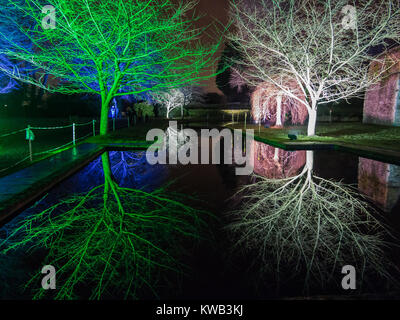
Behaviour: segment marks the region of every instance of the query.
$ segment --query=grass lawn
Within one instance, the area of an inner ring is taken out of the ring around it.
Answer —
[[[393,127],[364,124],[357,122],[345,123],[317,123],[317,135],[313,137],[306,137],[306,126],[292,126],[278,129],[261,127],[259,133],[259,126],[246,124],[247,129],[253,129],[256,136],[269,142],[276,142],[281,144],[294,143],[300,144],[305,143],[316,143],[335,144],[368,151],[374,151],[379,153],[392,152],[395,157],[400,159],[400,127]],[[168,126],[168,120],[162,119],[156,119],[148,123],[139,123],[131,127],[109,132],[106,136],[100,136],[90,137],[79,142],[82,143],[95,143],[100,145],[117,144],[128,144],[137,143],[144,144],[147,132],[152,128],[158,128],[165,130]],[[24,157],[28,154],[27,142],[23,132],[10,138],[16,140],[1,141],[0,146],[0,169],[13,164]],[[34,152],[46,150],[71,140],[69,129],[65,132],[62,131],[38,133],[33,145]],[[0,177],[17,170],[30,165],[29,160],[16,166],[4,171],[0,172]],[[73,146],[69,146],[64,148],[35,157],[33,162],[35,162],[53,155],[58,152],[68,149]],[[241,122],[233,124],[227,124],[226,126],[231,128],[244,129],[244,123]],[[203,122],[198,124],[199,127],[220,127],[222,123],[208,124]],[[288,133],[294,133],[298,136],[296,141],[291,141],[288,137]],[[81,135],[91,130],[90,125],[84,132],[80,132]],[[191,127],[194,123],[189,121]]]
[[[63,149],[69,145],[72,145],[72,127],[52,130],[33,130],[35,137],[34,141],[32,141],[32,151],[34,155],[34,159],[40,158],[47,153],[52,153],[51,150],[56,151]],[[26,158],[29,158],[29,144],[25,136],[25,132],[23,129],[22,131],[12,135],[0,138],[0,172],[4,169],[17,163]],[[92,134],[92,125],[82,126],[76,128],[76,138],[79,142],[83,140],[85,136]]]
[[[294,142],[316,142],[345,145],[353,147],[358,146],[400,152],[400,127],[394,127],[366,124],[358,122],[352,122],[348,123],[317,123],[316,136],[311,137],[307,137],[306,132],[306,126],[292,126],[279,129],[275,128],[265,128],[261,126],[260,131],[258,125],[247,125],[247,129],[254,129],[254,134],[260,138],[281,143],[293,142],[288,137],[288,133],[293,133],[297,134],[297,140]],[[244,129],[244,123],[238,123],[227,125],[231,128]]]
[[[11,136],[8,140],[0,141],[0,177],[22,169],[32,164],[66,150],[73,147],[72,144],[40,155],[34,156],[32,163],[28,159],[16,165],[15,164],[22,159],[29,157],[28,144],[25,138],[25,131],[15,136]],[[147,132],[152,128],[166,129],[169,121],[156,119],[148,123],[139,123],[129,128],[125,128],[114,131],[110,131],[106,136],[100,136],[90,137],[79,141],[78,145],[82,143],[92,143],[104,145],[116,143],[142,143],[145,141]],[[71,130],[69,128],[65,130],[38,132],[35,139],[32,143],[34,153],[48,150],[57,146],[67,143],[71,141]],[[83,129],[79,128],[79,134],[77,134],[77,138],[87,133],[91,134],[92,130],[91,126]]]
[[[94,143],[102,145],[111,144],[136,143],[135,142],[142,143],[146,140],[146,136],[149,130],[153,128],[158,128],[164,130],[168,127],[168,120],[160,119],[156,119],[147,123],[137,123],[136,126],[132,126],[128,128],[124,128],[116,131],[110,131],[107,135],[103,136],[99,136],[91,137],[85,140],[85,142],[90,143]]]

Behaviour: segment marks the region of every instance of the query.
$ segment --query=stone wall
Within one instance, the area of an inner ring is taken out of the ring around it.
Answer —
[[[400,47],[390,50],[388,53],[381,57],[391,65],[395,63],[383,76],[379,84],[372,85],[367,91],[365,97],[363,115],[363,123],[368,123],[386,125],[400,126],[400,94],[399,90],[400,86]],[[370,72],[377,70],[382,66],[382,62],[373,62],[370,68]]]

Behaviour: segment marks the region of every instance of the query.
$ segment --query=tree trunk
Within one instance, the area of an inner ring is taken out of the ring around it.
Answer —
[[[280,94],[278,94],[276,98],[277,107],[276,114],[276,126],[282,126],[282,95]]]
[[[115,181],[111,168],[110,160],[108,150],[101,155],[102,167],[103,167],[104,179],[104,195],[103,193],[104,208],[107,208],[109,195],[113,194],[112,195],[115,199],[118,205],[119,211],[120,212],[124,213],[124,211],[119,194],[118,193],[118,185]]]
[[[274,161],[277,162],[279,161],[279,148],[275,148],[274,153]]]
[[[108,131],[108,118],[109,104],[109,100],[107,99],[104,101],[102,101],[101,109],[100,124],[100,135],[106,135]]]
[[[262,113],[261,114],[260,101],[260,96],[257,92],[254,98],[254,105],[256,113],[257,119],[255,119],[257,124],[261,123]]]
[[[313,163],[313,151],[311,150],[307,150],[306,153],[306,161],[307,175],[307,179],[311,180],[312,176],[313,166],[314,161]]]
[[[307,150],[306,153],[306,166],[308,170],[313,170],[313,151],[311,150]]]
[[[314,136],[315,134],[316,126],[317,114],[317,110],[314,108],[312,108],[309,112],[308,126],[307,131],[307,135],[310,136]]]
[[[101,155],[101,160],[103,169],[105,184],[109,184],[112,180],[113,182],[111,167],[109,156],[109,152],[107,151]]]

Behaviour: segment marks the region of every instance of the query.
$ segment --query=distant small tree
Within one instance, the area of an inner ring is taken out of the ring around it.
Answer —
[[[229,101],[242,101],[248,98],[249,93],[249,89],[247,83],[236,82],[236,80],[241,80],[237,72],[240,67],[236,63],[232,63],[232,60],[237,60],[241,59],[241,55],[237,48],[229,42],[226,42],[225,48],[221,54],[220,60],[218,64],[218,69],[222,71],[216,76],[216,84],[218,88],[222,91]]]
[[[178,88],[162,92],[156,92],[152,94],[151,100],[160,105],[166,109],[166,117],[169,119],[171,111],[180,108],[181,110],[181,117],[185,116],[184,115],[184,107],[192,103],[199,103],[201,104],[205,102],[204,93],[201,87],[197,86],[184,86],[186,87]]]
[[[154,93],[153,98],[153,100],[160,104],[160,105],[166,109],[166,115],[167,119],[169,119],[171,111],[181,107],[181,111],[182,110],[185,102],[185,96],[181,89],[173,89],[168,91],[158,93]]]
[[[197,86],[191,85],[193,86],[188,86],[181,88],[182,93],[184,94],[185,98],[184,106],[186,106],[190,104],[195,103],[203,104],[205,101],[204,96],[205,98],[205,93],[203,87],[199,86]]]
[[[233,67],[231,69],[230,67],[230,72],[229,83],[231,87],[236,89],[238,93],[242,93],[244,89],[245,87],[246,89],[247,84],[245,80],[238,69]]]

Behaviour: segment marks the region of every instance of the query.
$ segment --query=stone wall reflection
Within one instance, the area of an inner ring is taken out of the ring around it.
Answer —
[[[398,166],[360,157],[359,159],[358,178],[358,185],[359,191],[369,197],[379,206],[385,211],[390,213],[400,199],[400,167]]]
[[[271,179],[281,179],[295,176],[304,166],[306,162],[306,151],[287,151],[256,141],[252,141],[252,149],[254,153],[254,173],[261,176]]]

